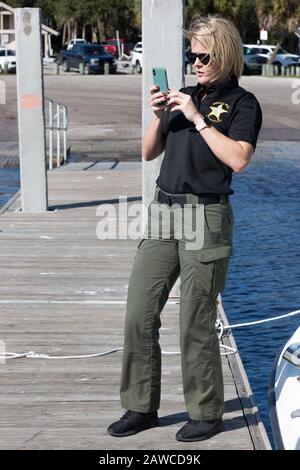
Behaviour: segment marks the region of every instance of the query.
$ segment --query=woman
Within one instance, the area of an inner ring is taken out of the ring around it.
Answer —
[[[192,211],[202,213],[201,224],[196,227],[199,232],[203,232],[202,245],[188,250],[186,239],[174,236],[174,229],[169,238],[145,236],[140,242],[129,281],[122,375],[120,392],[122,405],[127,411],[122,418],[107,429],[112,436],[130,435],[158,424],[157,412],[160,402],[161,359],[159,341],[160,314],[168,298],[168,294],[180,273],[180,342],[184,398],[190,420],[176,433],[176,439],[182,441],[194,441],[206,439],[221,431],[224,406],[223,381],[219,345],[215,330],[217,296],[224,289],[230,256],[232,255],[232,235],[234,220],[229,196],[234,192],[230,187],[232,172],[239,173],[248,165],[254,151],[262,121],[260,105],[254,95],[239,86],[238,81],[243,69],[243,56],[241,40],[238,32],[230,21],[216,16],[194,18],[187,35],[191,43],[190,61],[194,64],[197,81],[196,86],[170,91],[167,95],[152,87],[150,102],[154,115],[153,119],[143,139],[142,150],[144,160],[152,160],[165,152],[151,207],[163,206],[171,212],[173,203],[182,208],[192,202]],[[167,99],[167,106],[160,104]]]

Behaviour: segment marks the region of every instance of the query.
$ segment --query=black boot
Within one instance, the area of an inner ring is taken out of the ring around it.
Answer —
[[[218,419],[209,421],[204,421],[189,419],[187,423],[177,432],[176,437],[177,441],[184,441],[188,442],[206,440],[223,430],[223,426],[222,419]]]
[[[117,437],[127,436],[135,434],[139,432],[150,428],[155,427],[159,425],[157,411],[150,413],[141,413],[133,411],[127,411],[121,418],[120,420],[112,424],[108,427],[107,432],[111,435]]]

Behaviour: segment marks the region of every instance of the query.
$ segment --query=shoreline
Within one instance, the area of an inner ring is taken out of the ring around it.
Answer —
[[[86,151],[82,147],[77,149],[70,141],[70,152],[68,158],[68,163],[70,162],[111,161],[122,161],[141,162],[141,156],[132,152],[130,156],[127,152],[114,150],[114,155],[110,152],[105,151],[105,155],[98,152],[93,142],[93,148],[90,148],[89,142],[86,140]],[[258,140],[257,146],[255,154],[257,154],[260,149],[265,150],[266,148],[271,152],[273,157],[280,155],[281,157],[286,151],[290,157],[291,154],[300,158],[300,140]],[[19,168],[19,157],[13,146],[16,147],[17,143],[13,142],[0,142],[0,165],[0,169],[13,168]],[[1,147],[3,144],[8,147],[11,147],[4,153]],[[99,148],[103,143],[99,141]]]

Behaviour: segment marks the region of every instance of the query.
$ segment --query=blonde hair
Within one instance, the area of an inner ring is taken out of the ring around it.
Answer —
[[[215,78],[221,80],[233,74],[238,78],[242,75],[243,67],[243,48],[241,38],[239,32],[231,21],[217,15],[209,15],[203,18],[199,15],[195,15],[192,19],[189,29],[183,31],[190,42],[193,38],[201,43],[211,53],[211,61],[213,57],[218,61],[219,69],[216,73]]]

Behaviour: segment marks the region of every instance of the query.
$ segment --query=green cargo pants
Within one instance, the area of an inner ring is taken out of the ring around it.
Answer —
[[[144,413],[156,411],[160,405],[161,377],[161,352],[159,342],[160,315],[168,298],[169,292],[180,274],[180,342],[183,389],[186,408],[191,419],[202,420],[213,420],[221,417],[224,409],[223,379],[219,346],[215,328],[217,295],[224,289],[230,256],[232,255],[232,236],[234,220],[230,201],[221,203],[204,205],[204,246],[197,250],[186,250],[186,240],[173,238],[165,239],[142,238],[139,244],[130,276],[128,290],[120,395],[123,408]],[[155,198],[150,204],[160,204]],[[164,209],[169,206],[163,203]]]

